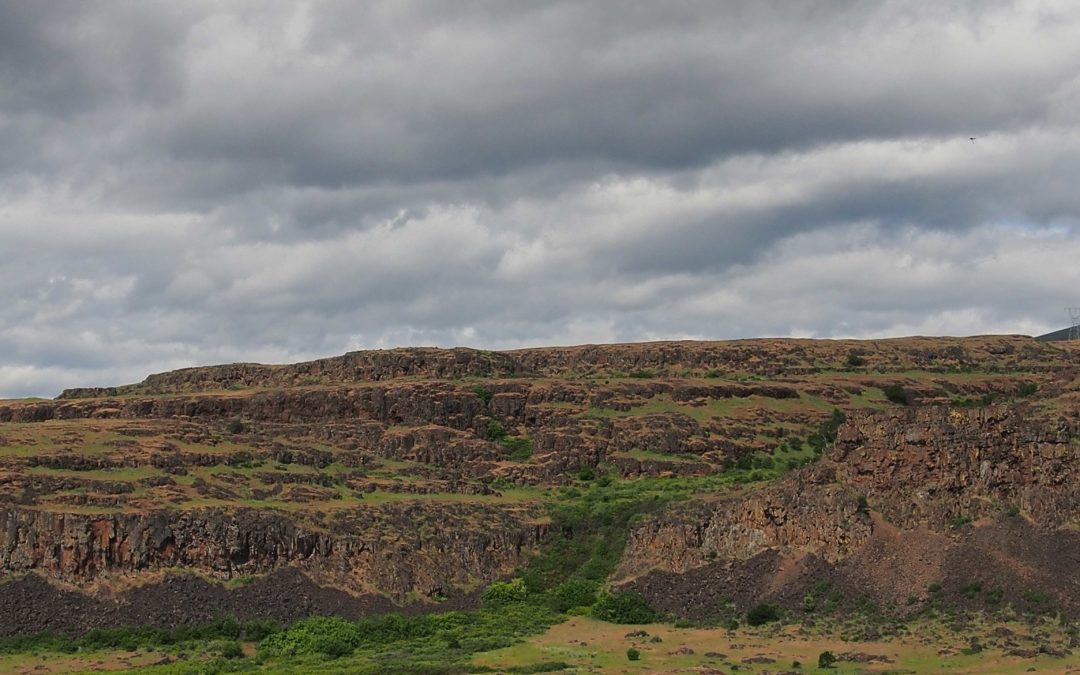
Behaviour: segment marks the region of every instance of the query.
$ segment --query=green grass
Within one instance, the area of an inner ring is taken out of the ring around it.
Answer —
[[[165,475],[165,471],[149,466],[125,467],[79,471],[81,470],[57,469],[41,466],[36,466],[25,469],[28,474],[35,475],[84,479],[91,480],[107,480],[131,482],[145,478]]]
[[[813,412],[830,411],[833,406],[820,398],[801,392],[797,398],[774,398],[755,395],[740,397],[710,399],[706,405],[698,406],[675,402],[669,394],[656,395],[643,403],[624,410],[594,406],[583,412],[580,416],[597,419],[606,419],[643,416],[653,414],[683,414],[702,424],[714,419],[735,416],[739,411],[757,408],[775,412],[792,413],[802,411]]]
[[[684,454],[667,454],[635,448],[625,452],[618,453],[618,456],[625,456],[640,460],[649,460],[680,463],[695,462],[704,462],[705,460],[697,456]]]

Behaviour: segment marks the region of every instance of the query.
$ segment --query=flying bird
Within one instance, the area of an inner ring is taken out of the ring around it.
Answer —
[[[969,139],[973,145],[975,143],[976,137],[969,137]]]

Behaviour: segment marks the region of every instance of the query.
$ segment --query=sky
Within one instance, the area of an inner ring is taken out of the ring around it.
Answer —
[[[1080,4],[1073,2],[599,2],[186,0],[182,2],[58,0],[0,3],[0,397],[55,396],[63,387],[118,385],[173,368],[235,361],[294,362],[358,349],[429,345],[496,349],[626,341],[793,336],[828,338],[1047,332],[1069,324],[1064,307],[1080,304]]]

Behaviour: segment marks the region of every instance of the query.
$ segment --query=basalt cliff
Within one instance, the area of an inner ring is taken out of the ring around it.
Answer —
[[[6,607],[0,633],[54,630],[77,632],[93,626],[138,623],[169,625],[227,616],[291,619],[310,614],[421,611],[470,606],[487,583],[514,575],[550,541],[553,505],[599,480],[701,486],[633,527],[611,585],[638,589],[657,607],[678,615],[707,617],[727,607],[772,602],[798,608],[809,602],[867,602],[898,609],[938,594],[959,594],[963,602],[1047,602],[1068,612],[1080,610],[1080,589],[1069,570],[1080,560],[1077,417],[1080,400],[1080,347],[1016,336],[859,341],[758,340],[609,345],[493,352],[464,349],[404,349],[361,352],[295,365],[233,364],[154,374],[135,385],[67,390],[54,400],[0,401],[0,575]]]

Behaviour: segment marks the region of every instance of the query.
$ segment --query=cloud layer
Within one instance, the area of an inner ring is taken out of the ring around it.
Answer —
[[[0,4],[0,291],[0,396],[52,395],[65,386],[121,383],[174,367],[234,360],[289,361],[363,348],[419,344],[507,347],[625,340],[799,335],[825,337],[1045,331],[1061,327],[1080,281],[1080,190],[1080,9],[1072,2],[829,3],[643,3],[639,6],[581,2],[469,3],[467,11],[439,2],[272,2],[97,3],[72,2]]]

